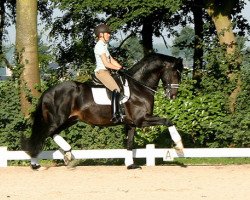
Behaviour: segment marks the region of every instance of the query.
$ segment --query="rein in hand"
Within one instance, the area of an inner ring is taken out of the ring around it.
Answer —
[[[122,69],[117,72],[117,73],[128,77],[138,84],[142,86],[150,91],[154,93],[157,93],[157,90],[155,90],[144,84],[138,81],[133,77],[126,72],[126,70]],[[171,89],[175,89],[179,88],[179,84],[167,84],[167,88],[166,86],[168,92],[170,92]]]

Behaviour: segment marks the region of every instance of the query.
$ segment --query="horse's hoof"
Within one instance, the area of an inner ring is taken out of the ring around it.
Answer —
[[[71,151],[67,152],[64,154],[64,162],[67,167],[74,158],[73,153],[72,155]]]
[[[142,169],[141,166],[134,164],[132,164],[128,166],[127,167],[128,170],[133,169]]]
[[[42,167],[40,166],[42,165],[37,164],[32,164],[30,165],[32,169],[33,170],[37,170]]]
[[[47,168],[45,167],[41,167],[41,165],[37,164],[31,164],[31,169],[35,171],[40,171],[47,170]]]

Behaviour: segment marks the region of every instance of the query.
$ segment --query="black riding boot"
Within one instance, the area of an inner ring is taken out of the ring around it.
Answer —
[[[121,112],[120,111],[120,106],[119,102],[120,98],[120,93],[116,90],[115,89],[112,93],[112,97],[111,101],[112,105],[111,104],[112,108],[111,106],[112,110],[112,117],[111,121],[115,123],[118,123],[123,121],[123,117]]]

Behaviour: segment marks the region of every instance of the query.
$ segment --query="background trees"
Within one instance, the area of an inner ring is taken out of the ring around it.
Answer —
[[[183,136],[186,146],[209,146],[214,147],[237,146],[250,146],[250,124],[249,79],[250,75],[249,60],[249,49],[245,45],[245,40],[249,30],[249,24],[241,15],[241,11],[244,6],[245,1],[241,0],[230,1],[222,0],[217,1],[211,0],[198,1],[194,0],[160,0],[156,2],[151,0],[143,1],[134,0],[126,1],[117,0],[113,1],[103,0],[99,1],[79,0],[54,0],[48,1],[40,0],[38,5],[42,22],[50,31],[50,46],[41,43],[39,53],[40,74],[42,78],[41,91],[61,80],[72,79],[83,81],[89,78],[89,74],[93,71],[94,63],[93,48],[95,43],[93,35],[93,29],[97,24],[105,22],[111,26],[115,34],[112,43],[113,54],[126,66],[131,66],[145,55],[157,49],[154,49],[153,37],[164,37],[166,43],[168,36],[175,37],[173,55],[184,57],[189,69],[184,74],[178,100],[168,101],[162,97],[162,92],[156,95],[155,113],[173,119]],[[96,146],[97,141],[102,149],[104,143],[107,148],[111,148],[114,143],[117,148],[124,138],[121,127],[117,127],[118,131],[113,129],[94,129],[81,123],[63,133],[70,142],[74,143],[76,148],[91,147]],[[25,135],[29,131],[28,127],[30,122],[26,120],[15,120],[15,114],[5,105],[1,104],[3,113],[0,117],[2,138],[7,137],[6,134],[20,129]],[[141,146],[154,141],[159,147],[170,143],[167,129],[163,127],[154,127],[143,130],[138,130],[137,143]],[[12,83],[6,82],[1,85],[1,93],[10,95],[7,91]],[[15,103],[11,104],[16,110],[20,109],[18,98],[12,98]],[[47,67],[53,56],[56,63],[55,67]],[[54,9],[61,12],[56,18],[52,17]],[[102,130],[103,135],[96,135],[96,130]],[[15,4],[9,4],[5,2],[5,9],[8,4],[15,8]],[[27,64],[25,58],[20,64]],[[33,71],[26,67],[28,71],[33,75]],[[6,101],[4,96],[0,96],[2,101]],[[19,53],[23,48],[16,47]],[[48,140],[48,148],[52,145]],[[26,23],[25,29],[31,24]],[[32,57],[32,62],[38,59]]]

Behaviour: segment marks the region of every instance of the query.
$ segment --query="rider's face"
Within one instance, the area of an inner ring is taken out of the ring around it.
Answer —
[[[110,35],[111,37],[110,33],[103,33],[103,38],[105,41],[109,41],[110,39]]]

